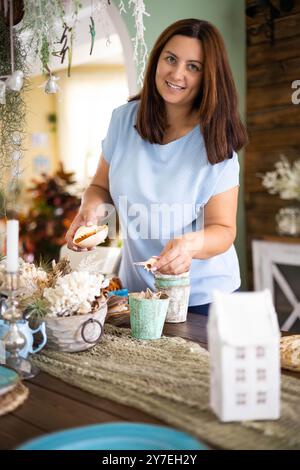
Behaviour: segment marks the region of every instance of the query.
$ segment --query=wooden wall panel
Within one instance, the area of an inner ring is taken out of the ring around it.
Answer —
[[[278,107],[264,110],[257,110],[257,112],[248,113],[247,125],[251,131],[256,130],[262,131],[264,130],[277,128],[283,125],[287,127],[296,127],[299,131],[300,121],[300,111],[298,106],[282,106]],[[300,71],[299,74],[300,77]]]
[[[280,83],[273,83],[262,86],[256,87],[258,86],[249,87],[248,94],[248,114],[258,111],[262,111],[269,108],[273,109],[279,106],[283,106],[290,105],[291,101],[291,96],[294,91],[291,86],[291,82],[287,87],[287,81]]]
[[[266,85],[273,85],[277,83],[287,82],[287,81],[291,82],[300,78],[300,57],[294,57],[284,61],[277,61],[270,64],[265,64],[257,65],[254,67],[248,67],[247,72],[247,80],[249,88],[254,87],[258,87]]]
[[[272,64],[273,62],[284,61],[299,57],[300,43],[300,35],[291,38],[283,39],[279,41],[275,41],[274,46],[269,43],[270,42],[253,45],[248,46],[247,54],[247,58],[248,66],[251,67]]]
[[[248,146],[248,151],[276,149],[278,151],[278,155],[282,152],[284,148],[292,144],[300,147],[300,131],[299,127],[287,127],[284,122],[280,127],[264,130],[249,129],[250,142]]]
[[[265,33],[262,25],[265,20],[262,12],[253,18],[246,17],[247,27],[247,124],[249,135],[249,144],[246,149],[245,156],[245,193],[248,269],[248,277],[249,288],[253,286],[251,250],[251,240],[268,236],[276,236],[276,214],[280,208],[293,205],[295,201],[282,201],[278,196],[268,194],[266,189],[262,185],[259,175],[268,171],[272,171],[281,154],[286,155],[290,161],[300,158],[300,105],[292,104],[292,94],[295,90],[291,87],[293,80],[300,80],[300,0],[296,0],[293,10],[288,13],[281,12],[281,16],[274,21],[274,33],[275,42],[271,44]],[[254,0],[247,0],[247,6],[259,3]],[[255,35],[251,34],[255,28],[259,32]],[[272,0],[275,5],[279,5],[279,0]]]
[[[290,15],[288,17],[278,18],[275,25],[274,34],[275,41],[293,37],[299,35],[300,27],[300,13],[296,14]],[[254,22],[249,22],[249,26],[252,30],[256,29],[258,33],[254,35],[248,36],[248,44],[251,45],[266,43],[269,41],[264,32],[259,30],[260,25],[258,17]],[[259,20],[263,21],[261,16]]]

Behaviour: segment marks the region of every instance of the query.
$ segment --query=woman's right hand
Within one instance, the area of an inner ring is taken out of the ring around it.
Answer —
[[[92,208],[87,209],[81,208],[76,216],[73,221],[66,234],[66,240],[68,248],[74,251],[88,251],[88,248],[82,248],[74,244],[73,241],[75,233],[80,226],[84,225],[86,226],[97,225],[97,221],[98,219],[96,213],[96,209],[90,209]]]
[[[88,226],[95,225],[99,225],[105,215],[105,204],[113,204],[109,191],[109,181],[108,177],[109,171],[109,166],[102,155],[101,155],[96,173],[91,182],[84,192],[82,199],[81,206],[69,229],[66,234],[66,240],[68,248],[74,251],[89,251],[85,248],[81,248],[73,243],[75,233],[78,228],[83,225]],[[100,207],[104,205],[103,211]]]

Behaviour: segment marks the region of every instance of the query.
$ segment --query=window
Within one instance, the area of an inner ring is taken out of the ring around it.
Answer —
[[[246,352],[245,347],[237,347],[236,350],[236,359],[245,359],[246,355]]]
[[[246,378],[246,373],[245,369],[236,369],[236,382],[245,382]]]
[[[260,381],[265,381],[266,379],[266,370],[264,369],[257,369],[257,380]]]
[[[236,405],[245,405],[246,403],[246,393],[244,392],[240,392],[236,394]]]
[[[265,404],[267,399],[267,395],[266,392],[262,391],[258,391],[260,392],[257,392],[257,404]]]
[[[260,346],[256,347],[256,356],[257,358],[261,358],[265,357],[265,348],[263,346]]]
[[[127,102],[128,92],[127,82],[124,67],[103,67],[99,66],[92,69],[81,67],[72,71],[72,80],[62,78],[60,82],[63,99],[57,102],[59,149],[66,170],[75,172],[76,180],[84,187],[95,173],[102,149],[101,142],[106,135],[113,109]]]

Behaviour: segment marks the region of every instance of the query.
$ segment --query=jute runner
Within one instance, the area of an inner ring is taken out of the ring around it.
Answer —
[[[130,337],[130,331],[106,324],[105,333],[100,343],[91,350],[79,353],[64,353],[45,350],[40,354],[34,356],[34,363],[44,371],[68,383],[99,396],[139,409],[166,422],[167,424],[188,432],[216,447],[227,449],[300,449],[300,422],[298,413],[300,408],[300,378],[282,376],[281,409],[281,418],[277,421],[247,422],[221,424],[209,408],[209,370],[208,353],[197,344],[177,337],[167,337],[154,341],[139,341]]]

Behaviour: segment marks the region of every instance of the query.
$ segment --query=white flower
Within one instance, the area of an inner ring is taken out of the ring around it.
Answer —
[[[54,316],[69,315],[73,313],[77,313],[81,314],[91,312],[91,305],[96,297],[100,296],[100,291],[106,282],[103,282],[105,277],[101,274],[91,274],[85,271],[74,271],[62,277],[58,278],[55,287],[45,289],[43,295],[45,299],[49,302],[49,316]]]
[[[291,165],[287,158],[282,154],[279,161],[275,163],[275,171],[267,172],[263,177],[262,183],[265,188],[267,188],[270,194],[279,194],[281,199],[295,199],[300,201],[300,160],[297,160]]]
[[[51,272],[49,274],[41,268],[37,267],[33,264],[27,263],[20,259],[19,279],[21,288],[20,297],[23,309],[30,308],[38,298],[47,300],[45,314],[49,316],[69,316],[75,314],[84,314],[89,313],[92,309],[94,300],[101,296],[101,290],[108,286],[109,280],[105,279],[104,275],[87,271],[88,265],[84,271],[74,271],[68,274],[58,276],[53,286],[53,278]],[[5,281],[6,266],[4,261],[0,263],[0,286],[4,285]],[[52,261],[52,269],[55,269],[56,263]],[[95,264],[91,263],[91,267],[95,270]]]
[[[47,273],[41,268],[37,267],[33,264],[24,262],[21,259],[20,266],[19,277],[20,287],[26,289],[26,296],[30,296],[35,294],[39,290],[47,285],[48,277]]]
[[[48,276],[46,272],[41,268],[37,267],[33,264],[24,262],[21,258],[20,260],[19,275],[19,286],[23,289],[26,296],[29,297],[33,295],[42,288],[46,286],[48,280]],[[0,265],[0,285],[4,284],[6,269],[6,265],[4,261]]]

